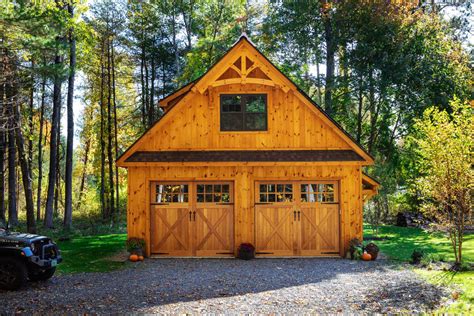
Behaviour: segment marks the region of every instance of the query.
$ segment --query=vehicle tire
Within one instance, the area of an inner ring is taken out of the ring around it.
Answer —
[[[13,257],[4,257],[0,259],[0,288],[7,290],[16,290],[22,287],[26,284],[27,278],[27,269],[25,263],[18,259]]]
[[[30,281],[44,281],[50,279],[54,274],[56,270],[56,267],[55,267],[44,270],[38,270],[29,274],[29,277]]]

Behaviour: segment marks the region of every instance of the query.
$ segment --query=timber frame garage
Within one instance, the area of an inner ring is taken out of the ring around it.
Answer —
[[[128,169],[128,236],[143,238],[146,242],[146,255],[151,256],[235,256],[240,243],[249,242],[256,246],[257,256],[344,256],[353,237],[362,238],[362,215],[363,203],[377,192],[378,183],[362,173],[362,167],[373,164],[373,158],[314,102],[280,71],[243,35],[222,58],[201,77],[161,100],[160,104],[165,114],[117,159],[118,165]]]

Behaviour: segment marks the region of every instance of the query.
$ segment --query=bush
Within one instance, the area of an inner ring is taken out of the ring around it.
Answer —
[[[419,264],[424,256],[424,253],[422,251],[418,250],[415,249],[412,254],[411,257],[411,263],[414,264]]]

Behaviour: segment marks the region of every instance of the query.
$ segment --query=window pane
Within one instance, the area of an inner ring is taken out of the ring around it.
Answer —
[[[267,195],[265,194],[260,194],[260,200],[258,201],[263,202],[267,202]]]
[[[221,202],[221,195],[219,192],[218,194],[214,194],[214,202],[219,203],[217,202]]]
[[[230,195],[226,193],[224,193],[223,195],[222,193],[221,201],[224,203],[229,203],[230,201]]]
[[[219,192],[220,194],[221,190],[221,185],[215,185],[214,188],[214,192]]]
[[[224,131],[239,131],[243,130],[243,118],[242,114],[238,113],[222,113],[221,116],[221,130]]]
[[[273,184],[269,184],[268,187],[268,192],[275,192],[275,185]]]
[[[265,113],[266,111],[266,96],[264,95],[247,95],[245,99],[246,103],[245,107],[245,111],[248,113]]]
[[[267,117],[266,113],[260,114],[261,113],[256,113],[248,114],[248,112],[245,116],[245,122],[244,126],[245,130],[266,130],[266,121]]]
[[[204,191],[204,185],[197,185],[197,192],[199,193],[203,193]]]
[[[285,191],[288,192],[294,192],[292,191],[293,185],[291,184],[286,184],[285,187]]]
[[[275,194],[268,194],[268,202],[275,202],[276,200]]]
[[[293,194],[285,194],[285,200],[289,202],[291,202],[293,199]]]
[[[278,184],[277,187],[277,192],[284,192],[284,185],[282,184]]]
[[[326,191],[329,192],[334,192],[334,185],[332,184],[327,184],[326,187]]]
[[[222,107],[221,107],[223,112],[240,112],[241,110],[241,100],[242,96],[240,95],[222,95],[221,97]]]
[[[206,185],[205,188],[206,193],[212,193],[213,191],[213,185]]]
[[[277,202],[284,202],[285,200],[285,198],[283,194],[277,194]]]
[[[267,192],[267,185],[263,184],[260,184],[260,192]]]
[[[229,185],[222,185],[222,192],[227,193],[229,193]]]
[[[205,202],[213,202],[213,195],[211,194],[206,194],[205,197]]]

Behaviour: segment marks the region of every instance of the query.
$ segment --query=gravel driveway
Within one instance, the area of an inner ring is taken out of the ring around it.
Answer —
[[[422,281],[411,271],[390,266],[382,261],[376,262],[353,261],[338,259],[300,259],[260,259],[248,261],[232,259],[150,259],[123,270],[107,273],[93,273],[57,276],[45,283],[30,284],[29,288],[16,292],[0,292],[0,314],[20,312],[41,314],[46,313],[181,313],[231,313],[235,314],[250,313],[267,313],[362,312],[399,312],[404,311],[417,312],[426,311],[437,307],[440,301],[447,293]]]

